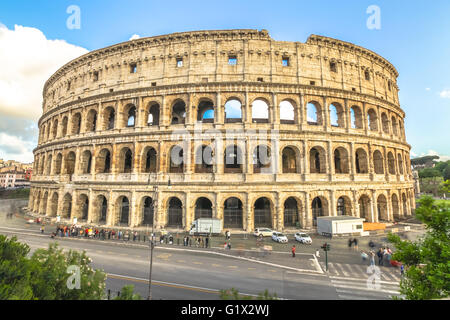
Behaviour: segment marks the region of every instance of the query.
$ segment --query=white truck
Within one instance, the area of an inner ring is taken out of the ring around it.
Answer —
[[[190,235],[210,235],[208,234],[216,235],[221,233],[222,231],[222,224],[220,219],[208,218],[199,218],[192,223],[191,228],[189,232]]]

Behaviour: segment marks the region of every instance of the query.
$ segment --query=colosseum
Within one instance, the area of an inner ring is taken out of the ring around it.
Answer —
[[[278,230],[314,228],[318,216],[348,216],[363,217],[369,222],[393,222],[411,215],[415,207],[409,145],[405,138],[404,123],[405,113],[400,107],[397,82],[398,72],[390,62],[371,51],[354,44],[322,36],[311,35],[305,43],[273,40],[267,30],[229,30],[185,32],[133,40],[90,52],[66,64],[48,79],[43,90],[43,114],[39,121],[39,142],[34,152],[35,162],[29,204],[30,211],[51,217],[59,216],[64,221],[129,228],[152,225],[157,228],[188,230],[192,221],[200,217],[220,218],[224,228],[250,232],[258,227],[271,227]]]

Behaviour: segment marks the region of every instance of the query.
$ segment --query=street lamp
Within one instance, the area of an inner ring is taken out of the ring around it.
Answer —
[[[156,186],[153,186],[154,195],[153,200],[153,215],[152,228],[150,244],[150,262],[149,281],[148,300],[152,299],[151,287],[152,283],[152,272],[153,254],[153,250],[155,245],[154,240],[154,218],[155,212],[157,209],[157,196],[158,186],[154,185]]]

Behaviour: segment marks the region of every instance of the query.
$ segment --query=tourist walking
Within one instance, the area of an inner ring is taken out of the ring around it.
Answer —
[[[380,266],[384,264],[383,263],[384,253],[383,248],[380,248],[377,253],[379,264]]]
[[[292,254],[292,257],[295,258],[295,255],[296,249],[295,245],[293,245],[291,250]]]

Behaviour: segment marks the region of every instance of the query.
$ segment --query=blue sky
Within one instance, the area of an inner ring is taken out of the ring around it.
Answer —
[[[305,42],[310,34],[318,34],[351,42],[369,49],[388,59],[399,71],[400,102],[407,115],[405,120],[407,140],[412,146],[412,155],[435,153],[450,156],[449,124],[450,115],[450,0],[418,1],[378,1],[374,0],[334,1],[317,0],[275,1],[237,1],[233,0],[221,1],[102,1],[46,1],[30,0],[26,1],[0,1],[0,23],[11,31],[17,25],[39,29],[49,39],[60,39],[78,47],[92,50],[128,40],[134,33],[142,37],[193,30],[246,28],[267,29],[273,39]],[[21,141],[36,145],[37,139],[30,132],[34,119],[23,117],[23,127],[29,131],[12,130],[12,123],[20,123],[21,115],[9,113],[3,114],[0,104],[0,136],[2,131],[20,135]],[[78,5],[81,10],[81,30],[70,30],[65,26],[69,14],[65,12],[70,5]],[[381,30],[370,30],[365,26],[369,15],[365,11],[372,4],[381,8]],[[19,154],[2,149],[2,143],[8,139],[0,137],[0,158],[14,157]],[[41,105],[35,105],[37,109],[41,110]],[[27,158],[31,155],[28,149]]]

